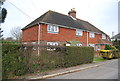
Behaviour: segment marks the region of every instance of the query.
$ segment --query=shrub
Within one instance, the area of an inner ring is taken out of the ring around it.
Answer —
[[[88,63],[92,62],[93,60],[94,55],[94,51],[93,47],[67,47],[66,49],[65,62],[65,67],[67,67],[81,64]]]
[[[112,50],[116,49],[116,47],[111,45],[106,45],[104,49],[107,50]]]
[[[57,46],[47,46],[43,48],[42,48],[39,58],[38,56],[34,56],[34,58],[32,55],[32,61],[34,61],[31,66],[31,70],[35,72],[36,71],[40,71],[40,72],[42,71],[49,70],[53,69],[58,68],[68,67],[82,64],[87,63],[89,63],[93,61],[94,49],[93,47],[74,47],[76,46],[70,47],[62,47],[58,46],[60,47]],[[53,50],[54,47],[57,50]],[[49,51],[48,48],[48,47],[49,47]],[[51,47],[51,51],[50,49]]]
[[[2,74],[3,72],[3,79],[11,77],[11,76],[22,75],[26,73],[31,73],[39,71],[42,72],[44,71],[53,69],[58,68],[68,67],[77,65],[87,63],[89,63],[93,61],[94,53],[94,48],[92,47],[74,47],[76,46],[68,47],[53,46],[49,46],[39,47],[41,48],[40,52],[40,56],[37,56],[31,53],[34,53],[32,49],[33,49],[34,46],[23,46],[16,44],[4,44],[3,47],[3,55],[2,53],[3,59],[3,69]],[[36,45],[35,47],[37,47]]]
[[[2,47],[2,75],[3,79],[9,78],[14,76],[17,75],[23,75],[25,72],[24,66],[25,68],[24,62],[24,58],[21,54],[21,51],[18,49],[20,49],[20,45],[11,44],[7,43],[8,44],[3,44]]]

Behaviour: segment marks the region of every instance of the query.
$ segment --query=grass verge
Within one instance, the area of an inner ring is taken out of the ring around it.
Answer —
[[[106,60],[101,57],[94,57],[93,62],[95,62],[106,61]]]

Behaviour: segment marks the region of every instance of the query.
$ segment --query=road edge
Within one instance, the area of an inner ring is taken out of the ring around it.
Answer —
[[[55,74],[46,75],[37,77],[27,78],[30,79],[45,79],[53,77],[62,75],[70,73],[78,72],[79,71],[88,69],[101,66],[106,64],[109,63],[116,61],[117,60],[112,60],[111,62],[107,62],[100,64],[98,64],[86,67],[72,70],[67,71],[58,73],[53,73]]]

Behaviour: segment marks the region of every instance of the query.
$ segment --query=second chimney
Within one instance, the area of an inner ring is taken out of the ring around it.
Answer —
[[[74,17],[72,18],[76,18],[76,13],[75,8],[72,8],[71,11],[68,12],[68,15]]]

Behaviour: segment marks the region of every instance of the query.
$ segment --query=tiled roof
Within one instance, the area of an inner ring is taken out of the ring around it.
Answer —
[[[116,35],[111,38],[112,39],[120,39],[120,33]]]
[[[67,27],[79,29],[90,31],[99,33],[103,33],[106,34],[100,30],[88,22],[86,21],[82,21],[84,20],[78,19],[79,18],[74,19],[71,17],[67,15],[66,15],[56,12],[50,10],[44,14],[29,24],[22,29],[23,30],[33,26],[39,23],[44,23],[42,22],[47,23],[55,24]]]
[[[107,40],[108,39],[99,39],[97,44],[112,44],[112,42]]]

